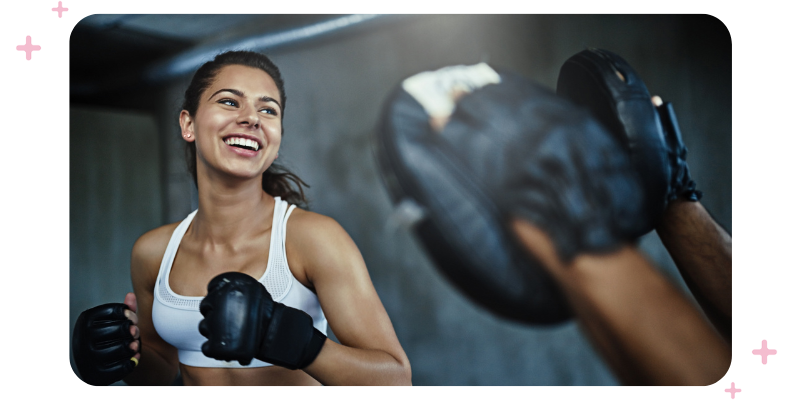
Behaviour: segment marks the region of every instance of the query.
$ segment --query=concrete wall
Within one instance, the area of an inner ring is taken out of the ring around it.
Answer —
[[[624,56],[647,82],[651,92],[673,102],[681,122],[693,176],[706,194],[703,202],[725,227],[731,228],[731,84],[730,39],[724,26],[712,17],[679,18],[667,16],[464,16],[416,16],[389,18],[384,24],[356,33],[269,53],[284,75],[288,99],[280,161],[310,184],[311,210],[335,218],[353,238],[363,254],[375,286],[391,318],[399,338],[411,361],[415,385],[601,385],[618,383],[573,323],[547,328],[525,326],[502,320],[470,303],[445,281],[408,231],[384,229],[392,207],[380,177],[373,150],[376,124],[383,101],[393,86],[411,74],[448,65],[485,62],[517,71],[554,89],[560,64],[573,54],[589,46],[609,49]],[[186,172],[177,123],[180,100],[188,79],[182,79],[158,89],[159,109],[153,116],[159,129],[160,158],[155,160],[156,149],[149,149],[151,162],[158,167],[163,189],[163,204],[140,212],[161,215],[163,224],[181,219],[196,206],[196,192]],[[641,247],[677,284],[682,285],[669,257],[654,234],[642,239]],[[130,249],[138,226],[127,228],[132,235],[118,238]],[[120,267],[118,279],[128,286],[127,272]],[[73,218],[71,226],[83,220]]]
[[[123,301],[126,293],[132,291],[130,276],[130,254],[135,240],[143,233],[160,225],[162,218],[162,205],[158,134],[154,118],[144,114],[90,108],[72,107],[70,113],[70,327],[72,327],[81,311],[100,304]]]

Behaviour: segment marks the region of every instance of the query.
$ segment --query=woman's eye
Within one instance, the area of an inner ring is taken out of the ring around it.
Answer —
[[[223,104],[231,106],[237,106],[237,103],[234,101],[230,99],[223,99],[218,102],[221,104]]]
[[[277,115],[277,112],[272,108],[264,108],[266,109],[262,109],[261,112],[274,115]]]

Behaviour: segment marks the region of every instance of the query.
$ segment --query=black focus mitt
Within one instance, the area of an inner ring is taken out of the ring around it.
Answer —
[[[647,224],[639,235],[649,232],[659,219],[668,202],[680,197],[690,200],[698,200],[703,194],[695,189],[695,182],[691,179],[686,162],[686,151],[671,103],[665,103],[657,107],[653,105],[649,91],[643,81],[633,68],[621,57],[607,50],[591,48],[570,57],[562,66],[558,77],[557,94],[589,110],[628,151],[630,158],[644,189]]]
[[[547,272],[520,247],[508,229],[511,217],[523,217],[545,231],[555,242],[559,255],[566,260],[582,252],[599,252],[613,250],[643,229],[642,192],[625,150],[591,115],[529,80],[510,72],[496,72],[488,66],[480,65],[423,73],[409,79],[393,92],[385,106],[378,132],[378,155],[390,193],[401,208],[413,204],[420,218],[414,230],[442,273],[470,298],[498,315],[523,322],[543,324],[560,322],[570,318],[571,312],[560,290]],[[449,107],[452,112],[441,130],[434,129],[438,110],[445,116]],[[451,107],[436,97],[453,99]]]

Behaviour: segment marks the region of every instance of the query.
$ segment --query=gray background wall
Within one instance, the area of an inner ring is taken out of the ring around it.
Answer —
[[[288,96],[280,161],[310,184],[311,210],[333,217],[347,230],[361,250],[374,283],[412,365],[414,385],[605,385],[618,383],[573,322],[553,327],[532,327],[501,320],[466,300],[438,274],[409,231],[385,229],[392,207],[380,178],[373,152],[375,128],[385,96],[401,79],[418,72],[454,64],[485,62],[514,70],[554,89],[560,65],[573,54],[589,46],[609,49],[625,57],[647,83],[650,91],[674,103],[684,135],[692,174],[705,194],[703,203],[725,228],[731,229],[731,41],[724,24],[710,16],[479,16],[397,16],[352,33],[266,52],[283,71]],[[72,325],[81,310],[109,301],[120,302],[130,289],[129,256],[134,240],[147,230],[181,219],[196,206],[196,192],[186,171],[177,122],[180,100],[189,78],[184,76],[129,100],[152,105],[143,111],[91,107],[73,102],[71,111],[70,268],[70,320]],[[640,247],[677,285],[686,289],[655,233],[641,239]]]

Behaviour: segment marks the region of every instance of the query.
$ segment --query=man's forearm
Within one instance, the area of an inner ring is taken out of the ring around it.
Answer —
[[[560,262],[548,237],[540,230],[525,222],[516,221],[513,227],[523,244],[536,258],[540,259],[563,289],[580,323],[593,343],[623,383],[637,385],[706,385],[714,382],[723,376],[730,364],[730,349],[721,337],[716,334],[697,309],[633,247],[629,246],[610,254],[598,255],[581,255],[567,265]]]
[[[675,385],[705,385],[713,383],[724,375],[730,363],[730,350],[687,299],[649,264],[643,256],[631,247],[610,255],[579,257],[566,274],[565,286],[580,321],[592,335],[601,339],[598,344],[599,349],[613,365],[623,382],[630,384]]]
[[[670,203],[657,227],[657,231],[662,241],[672,257],[688,286],[709,318],[726,338],[730,339],[731,310],[732,294],[731,286],[732,276],[732,237],[718,225],[699,202],[677,200]]]

